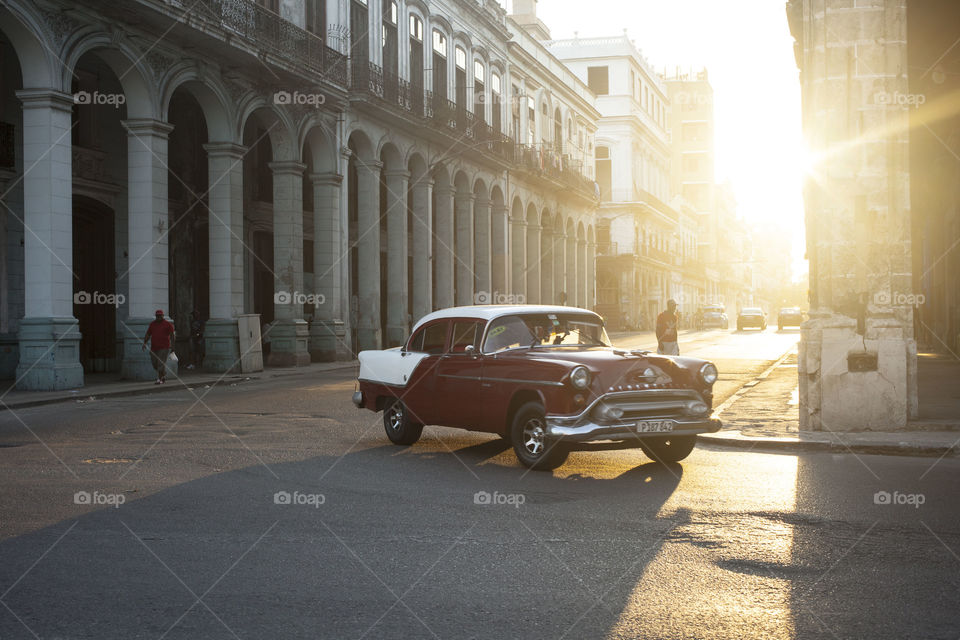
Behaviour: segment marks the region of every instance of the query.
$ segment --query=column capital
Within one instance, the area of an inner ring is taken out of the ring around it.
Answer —
[[[276,161],[268,163],[268,166],[272,171],[274,175],[288,175],[302,176],[307,167],[305,164],[295,161]]]
[[[383,163],[377,160],[362,160],[358,159],[354,161],[358,168],[363,168],[367,169],[371,171],[381,171],[384,165]]]
[[[159,120],[151,119],[130,119],[121,121],[121,123],[131,137],[138,137],[151,136],[155,137],[168,138],[170,133],[175,129],[173,125]]]
[[[465,201],[472,202],[475,198],[475,194],[472,192],[459,192],[454,194],[455,199],[458,201]]]
[[[33,88],[29,89],[15,90],[15,94],[22,104],[24,109],[39,108],[49,108],[72,112],[73,107],[76,102],[74,96],[55,89],[42,88],[40,89]]]
[[[230,142],[211,142],[202,145],[203,149],[207,151],[208,157],[224,157],[232,159],[238,159],[242,158],[249,148],[242,145]]]
[[[308,174],[308,177],[314,186],[336,186],[341,184],[343,180],[343,175],[333,172],[327,172],[325,173],[312,173]]]
[[[435,180],[431,176],[427,175],[423,175],[418,179],[411,181],[411,186],[415,186],[432,187],[435,185]]]
[[[396,178],[409,179],[411,174],[409,171],[402,169],[390,169],[386,171],[383,171],[384,176],[388,178]]]
[[[440,197],[449,197],[454,194],[454,189],[449,185],[447,186],[435,187],[434,192]]]

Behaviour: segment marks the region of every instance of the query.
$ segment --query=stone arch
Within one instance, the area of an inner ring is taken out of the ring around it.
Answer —
[[[126,39],[115,40],[107,33],[83,31],[76,33],[64,47],[66,53],[63,57],[65,63],[62,68],[62,86],[69,92],[78,65],[84,56],[89,54],[97,57],[112,70],[123,90],[127,119],[161,119],[160,96],[154,76],[144,61],[142,53],[138,52]]]
[[[30,2],[22,4],[16,1],[7,3],[0,10],[0,29],[12,45],[19,63],[23,88],[51,88],[69,91],[69,84],[64,85],[56,70],[61,64],[54,52],[55,48],[46,35],[42,20],[37,14],[37,8]]]
[[[169,117],[170,102],[177,91],[183,90],[189,92],[200,106],[205,117],[210,140],[220,142],[236,142],[235,129],[231,124],[234,118],[230,108],[231,101],[217,78],[201,73],[193,64],[173,70],[168,76],[162,87],[160,98],[161,119],[166,121]]]

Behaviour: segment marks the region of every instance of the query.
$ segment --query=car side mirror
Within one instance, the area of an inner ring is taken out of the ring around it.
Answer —
[[[480,357],[480,353],[479,353],[474,345],[468,345],[464,348],[464,352],[469,356],[475,359]]]

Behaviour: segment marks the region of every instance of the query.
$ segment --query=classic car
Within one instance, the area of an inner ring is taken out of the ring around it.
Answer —
[[[699,329],[716,328],[727,330],[729,327],[729,321],[723,305],[707,305],[701,308],[699,316]]]
[[[764,332],[767,328],[766,314],[763,310],[757,307],[745,307],[739,312],[737,320],[737,330],[742,331],[748,327],[753,327],[758,328]]]
[[[409,446],[419,440],[424,424],[445,426],[498,434],[510,442],[520,462],[533,469],[550,470],[564,463],[571,448],[598,441],[615,441],[625,448],[640,447],[650,458],[664,463],[682,460],[694,449],[697,434],[718,431],[721,422],[711,416],[716,367],[708,361],[693,358],[663,356],[646,351],[612,348],[601,317],[593,312],[575,307],[532,305],[460,306],[434,312],[417,322],[403,347],[359,352],[360,369],[353,401],[357,407],[383,413],[384,429],[391,442]]]
[[[803,312],[797,307],[781,308],[778,315],[778,330],[782,330],[787,326],[795,326],[799,327],[803,321]]]

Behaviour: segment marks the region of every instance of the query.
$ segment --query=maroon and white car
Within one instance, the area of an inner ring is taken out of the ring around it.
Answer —
[[[721,422],[711,416],[716,367],[712,363],[695,358],[663,356],[642,350],[629,351],[611,347],[600,315],[584,309],[560,306],[516,305],[453,307],[428,314],[415,325],[407,342],[401,347],[360,352],[358,386],[352,400],[358,407],[382,412],[386,434],[394,444],[410,445],[418,441],[425,423],[498,434],[510,441],[521,463],[534,469],[551,470],[564,462],[571,448],[583,442],[613,441],[642,448],[649,457],[662,462],[676,462],[686,457],[694,448],[697,434],[718,431]]]

